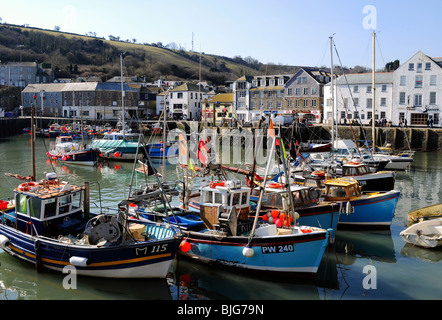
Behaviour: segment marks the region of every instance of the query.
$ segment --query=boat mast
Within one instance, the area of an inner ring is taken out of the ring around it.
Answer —
[[[331,36],[330,39],[330,44],[331,64],[331,87],[332,107],[332,130],[331,134],[332,138],[332,141],[331,158],[333,162],[334,156],[334,147],[335,127],[335,110],[334,81],[334,76],[333,55],[333,36]]]
[[[123,55],[121,52],[120,56],[121,74],[121,83],[122,101],[122,123],[123,137],[125,137],[125,106],[124,102],[125,96],[124,86],[123,79]]]
[[[372,90],[373,94],[372,105],[372,131],[373,145],[372,143],[373,152],[375,151],[376,143],[376,137],[375,120],[375,116],[376,108],[375,104],[376,100],[375,98],[376,90],[375,84],[376,85],[375,63],[375,40],[376,34],[377,33],[373,32],[373,55],[372,78]]]

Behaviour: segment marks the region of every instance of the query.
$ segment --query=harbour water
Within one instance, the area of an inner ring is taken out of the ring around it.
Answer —
[[[63,282],[66,275],[50,271],[38,273],[32,265],[17,259],[0,250],[0,300],[123,300],[127,299],[160,300],[391,300],[438,300],[442,298],[442,250],[423,249],[406,244],[399,236],[400,231],[406,228],[408,211],[441,202],[442,152],[421,152],[416,154],[414,163],[408,171],[397,173],[396,189],[401,192],[393,223],[389,230],[356,231],[338,230],[335,245],[328,248],[324,256],[317,277],[312,280],[281,278],[263,275],[256,277],[206,266],[177,258],[166,280],[117,280],[78,277],[75,289],[64,289]],[[48,139],[37,139],[36,146],[37,176],[42,179],[44,172],[56,172],[61,180],[67,180],[74,184],[80,185],[87,181],[91,183],[91,209],[98,211],[100,206],[116,208],[117,204],[128,196],[133,164],[114,162],[105,163],[96,168],[57,165],[48,160],[46,154],[52,141]],[[19,184],[18,180],[3,176],[7,172],[15,174],[28,175],[32,174],[30,146],[30,136],[21,135],[0,140],[0,200],[14,196],[12,190]],[[167,169],[167,180],[174,180],[176,173],[174,166],[170,165]],[[134,184],[144,183],[144,177],[137,173]]]

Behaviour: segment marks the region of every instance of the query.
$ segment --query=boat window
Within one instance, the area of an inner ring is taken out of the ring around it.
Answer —
[[[327,190],[327,197],[338,198],[343,198],[347,197],[346,190],[338,186],[330,186]]]
[[[68,196],[64,196],[60,198],[59,199],[59,215],[66,213],[70,211],[70,205],[72,201],[71,200],[71,195],[66,195]]]
[[[308,190],[302,190],[302,194],[304,201],[304,203],[308,203],[311,202],[310,192],[309,194]]]
[[[358,188],[356,185],[348,190],[350,190],[350,197],[353,197],[358,196],[357,188]]]
[[[226,206],[229,207],[231,206],[231,194],[227,194],[227,197]]]
[[[360,174],[367,174],[368,172],[367,167],[363,166],[359,168]]]
[[[81,192],[77,192],[72,195],[72,209],[77,209],[81,208]]]
[[[40,219],[41,215],[41,208],[42,204],[40,199],[34,198],[30,198],[29,201],[29,212],[31,217]]]
[[[212,203],[213,199],[212,197],[213,195],[212,191],[203,191],[203,195],[202,200],[203,203]]]
[[[303,204],[302,203],[302,197],[299,191],[293,193],[293,197],[295,205]]]
[[[124,140],[124,138],[125,137],[121,136],[116,137],[119,139],[117,140]]]
[[[249,193],[245,192],[243,193],[242,194],[241,205],[247,205],[248,203],[248,194]]]
[[[27,202],[26,195],[22,194],[17,194],[16,197],[16,204],[18,204],[17,209],[18,212],[25,214],[27,214]]]
[[[48,218],[53,217],[56,215],[57,211],[57,204],[56,199],[49,199],[45,201],[45,203],[44,218]]]
[[[215,196],[214,203],[218,204],[222,204],[223,203],[222,200],[222,193],[215,192],[214,195]]]
[[[233,193],[233,199],[232,206],[239,205],[240,203],[240,201],[241,193]]]

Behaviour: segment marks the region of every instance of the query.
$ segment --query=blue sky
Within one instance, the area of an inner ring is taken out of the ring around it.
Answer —
[[[388,62],[398,59],[403,63],[420,50],[431,57],[442,57],[442,42],[440,38],[442,20],[439,16],[442,6],[441,0],[393,0],[372,1],[350,0],[222,0],[169,0],[165,1],[137,0],[118,1],[114,0],[77,0],[73,1],[25,0],[0,0],[0,16],[3,22],[49,29],[59,25],[62,31],[84,34],[92,31],[101,37],[118,36],[122,39],[136,39],[140,43],[154,43],[161,42],[165,45],[174,42],[188,50],[192,49],[192,32],[194,36],[194,50],[216,55],[252,57],[263,63],[273,63],[285,65],[330,66],[329,38],[332,34],[343,65],[351,67],[358,65],[370,67],[372,62],[371,35],[373,31],[366,26],[376,26],[377,38],[376,68],[382,67]],[[364,13],[364,8],[375,9]],[[335,56],[335,64],[340,63]]]

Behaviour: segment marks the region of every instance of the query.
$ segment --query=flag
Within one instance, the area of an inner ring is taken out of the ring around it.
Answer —
[[[193,172],[197,172],[196,171],[194,167],[190,158],[189,159],[189,166],[188,166],[190,170],[192,170]]]
[[[270,119],[270,122],[268,131],[268,135],[273,138],[275,138],[275,131],[272,119]]]
[[[184,158],[187,154],[187,143],[183,135],[181,134],[179,134],[179,142],[181,154]]]
[[[202,141],[199,142],[198,153],[198,158],[201,162],[201,163],[205,165],[207,161],[208,155],[208,150],[204,142]]]
[[[287,156],[284,144],[282,140],[281,138],[281,141],[282,147],[284,158],[285,159],[287,159]]]

